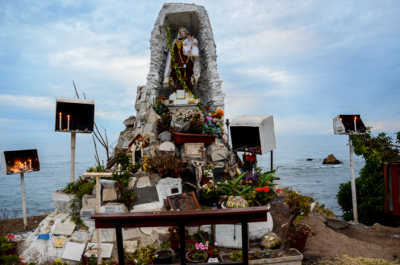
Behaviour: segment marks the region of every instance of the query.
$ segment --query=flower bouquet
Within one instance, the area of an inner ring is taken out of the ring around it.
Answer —
[[[194,249],[191,250],[186,253],[186,258],[189,262],[194,263],[203,263],[207,261],[208,257],[209,242],[207,240],[204,244],[201,242],[196,242],[194,246]]]

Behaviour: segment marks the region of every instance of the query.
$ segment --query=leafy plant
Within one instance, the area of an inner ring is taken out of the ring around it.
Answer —
[[[172,117],[170,113],[168,112],[166,112],[162,114],[160,118],[157,122],[157,130],[158,134],[159,134],[165,131],[169,131],[170,129],[171,121]]]
[[[82,207],[82,199],[84,195],[91,194],[95,185],[95,180],[91,178],[87,178],[79,177],[76,181],[72,182],[69,183],[62,191],[68,194],[73,194],[75,195],[73,200],[71,201],[71,205],[70,205],[72,213],[71,220],[76,224],[81,227],[85,228],[86,227],[83,222],[80,218],[80,210]]]
[[[153,104],[153,108],[155,112],[159,115],[163,115],[163,114],[168,112],[169,110],[167,106],[165,104],[165,100],[163,96],[156,98]]]
[[[308,227],[303,225],[299,224],[299,221],[306,216],[308,216],[311,210],[311,204],[313,201],[312,197],[305,196],[299,193],[288,190],[287,197],[286,201],[285,201],[289,208],[290,217],[286,228],[285,229],[283,237],[283,243],[281,246],[282,249],[289,249],[291,243],[295,238],[296,232],[298,231],[297,226],[304,231],[303,232],[308,234],[311,231],[305,231],[305,229]]]
[[[242,251],[240,250],[236,250],[238,251],[233,251],[229,254],[231,255],[229,256],[231,260],[237,262],[242,260]]]
[[[20,261],[18,255],[17,257],[16,248],[16,243],[11,241],[14,237],[14,235],[9,235],[7,236],[0,236],[0,264],[9,265],[17,264]]]
[[[400,161],[400,156],[399,149],[394,144],[394,140],[383,132],[373,137],[369,129],[366,134],[352,136],[352,140],[354,145],[354,150],[357,155],[361,155],[365,160],[365,164],[360,173],[360,177],[356,179],[356,186],[358,207],[359,221],[364,224],[371,225],[376,222],[389,224],[389,219],[384,213],[384,182],[383,163],[386,162]],[[344,214],[343,216],[345,220],[351,220],[353,217],[352,203],[351,186],[350,181],[340,185],[337,196],[338,202],[342,209]],[[400,131],[397,134],[397,144],[400,144]]]
[[[128,264],[142,265],[153,264],[155,249],[153,245],[149,245],[145,247],[140,247],[132,254],[128,254],[124,257],[127,261],[127,265]]]
[[[242,195],[251,190],[253,186],[242,185],[241,182],[246,173],[243,173],[236,178],[232,180],[227,180],[224,182],[218,182],[217,185],[220,189],[221,190],[221,194],[226,195]]]
[[[171,154],[161,154],[159,153],[149,159],[149,163],[151,166],[151,171],[158,173],[161,177],[178,177],[181,175],[185,168],[186,164],[181,160],[175,157],[175,155]]]

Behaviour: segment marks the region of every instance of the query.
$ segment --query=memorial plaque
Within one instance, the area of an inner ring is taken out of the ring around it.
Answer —
[[[203,159],[204,157],[204,153],[205,149],[204,147],[204,143],[185,143],[184,146],[184,157],[190,159]]]
[[[85,244],[71,242],[67,242],[65,246],[65,250],[63,254],[62,259],[65,259],[75,261],[80,261],[83,253],[85,249]]]
[[[62,223],[58,223],[56,224],[54,234],[58,235],[62,235],[71,236],[76,226],[76,224],[72,222],[67,222],[69,221]]]
[[[156,187],[158,194],[159,199],[162,203],[169,196],[181,194],[182,192],[182,179],[180,178],[172,178],[169,177],[161,179],[157,184]]]
[[[156,187],[155,186],[149,186],[151,187],[137,188],[134,189],[135,199],[135,205],[153,202],[155,201],[159,201],[159,199]]]
[[[113,244],[111,243],[102,243],[100,244],[101,252],[101,257],[104,258],[111,258],[113,248]],[[85,257],[96,257],[97,259],[97,243],[88,243],[88,244],[85,251]]]

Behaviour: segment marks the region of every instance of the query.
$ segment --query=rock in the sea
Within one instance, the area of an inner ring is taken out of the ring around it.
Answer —
[[[323,164],[341,164],[342,162],[337,159],[333,154],[329,154],[323,161]]]

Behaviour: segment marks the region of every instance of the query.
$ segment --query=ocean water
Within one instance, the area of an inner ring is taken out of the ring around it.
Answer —
[[[342,213],[336,199],[336,195],[340,184],[349,180],[349,159],[348,140],[346,136],[324,135],[283,135],[277,134],[277,148],[274,152],[274,165],[277,169],[277,176],[281,178],[278,182],[279,186],[289,187],[302,193],[311,196],[334,211],[339,217]],[[70,155],[67,147],[54,144],[38,148],[41,167],[40,171],[25,174],[25,183],[27,199],[27,212],[29,216],[50,212],[53,208],[51,193],[64,187],[70,181],[70,165],[69,161]],[[7,175],[0,173],[0,218],[22,217],[20,179],[19,175]],[[92,152],[93,148],[90,141],[82,140],[77,150],[76,167],[76,176],[80,175],[89,167],[95,165]],[[322,165],[322,160],[331,152],[344,164],[331,166]],[[270,155],[258,157],[259,166],[268,169],[270,164]],[[355,172],[357,176],[364,163],[362,158],[355,156]],[[13,150],[11,147],[1,144],[2,150]],[[313,161],[305,161],[311,157]]]

